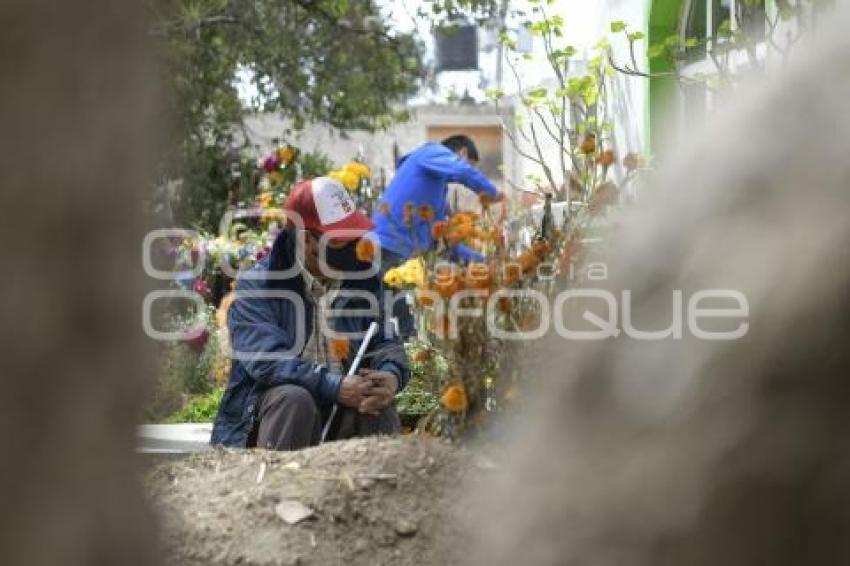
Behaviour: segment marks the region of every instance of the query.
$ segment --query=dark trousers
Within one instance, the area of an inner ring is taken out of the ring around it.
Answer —
[[[283,385],[269,388],[261,398],[258,415],[258,420],[248,440],[248,446],[279,450],[295,450],[319,444],[323,427],[330,415],[330,408],[321,411],[311,394],[305,389],[297,385]],[[326,440],[339,440],[350,438],[383,434],[387,435],[396,434],[400,431],[400,421],[394,406],[390,405],[378,416],[360,414],[356,410],[340,406]]]
[[[386,296],[392,301],[392,316],[398,320],[399,324],[399,333],[402,339],[407,339],[415,334],[415,321],[405,298],[406,292],[402,291],[398,291],[384,284],[383,283],[383,277],[386,272],[404,263],[408,258],[382,247],[381,252],[381,261],[380,276],[382,283],[382,289],[387,292]]]

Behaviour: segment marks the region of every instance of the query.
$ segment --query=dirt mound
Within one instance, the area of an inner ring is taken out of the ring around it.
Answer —
[[[463,506],[459,504],[469,474],[480,476],[483,468],[489,467],[485,460],[440,441],[414,437],[397,438],[373,438],[331,443],[298,452],[218,449],[157,467],[149,476],[149,489],[162,519],[164,544],[172,564],[247,564],[270,565],[305,564],[368,564],[419,565],[456,563],[455,550],[463,547]]]

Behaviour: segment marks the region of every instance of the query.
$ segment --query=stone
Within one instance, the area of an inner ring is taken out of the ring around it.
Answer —
[[[312,517],[314,513],[312,509],[297,500],[285,499],[275,506],[275,514],[288,524],[293,525]]]

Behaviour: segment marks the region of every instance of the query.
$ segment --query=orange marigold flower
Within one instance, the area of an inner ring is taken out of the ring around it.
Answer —
[[[466,213],[457,213],[450,219],[446,234],[446,238],[448,245],[453,246],[465,240],[474,234],[474,217]]]
[[[379,213],[383,215],[388,215],[390,210],[390,205],[386,202],[381,202],[378,209]]]
[[[435,272],[432,288],[444,298],[449,298],[459,291],[463,289],[464,284],[460,273],[452,266],[445,266]]]
[[[498,298],[497,306],[501,312],[508,314],[512,311],[513,303],[510,297],[503,296]]]
[[[455,384],[447,386],[441,397],[441,403],[447,411],[454,413],[460,413],[465,411],[468,407],[468,400],[466,392],[463,386],[459,384]]]
[[[430,349],[426,347],[419,350],[415,351],[411,357],[413,361],[423,363],[430,361],[432,357],[432,353]]]
[[[623,160],[623,164],[629,172],[636,170],[640,165],[640,156],[635,153],[628,153]]]
[[[596,135],[591,133],[586,135],[580,145],[580,151],[586,155],[593,154],[596,150]]]
[[[467,268],[464,282],[466,287],[472,289],[489,289],[492,281],[490,269],[487,264],[479,262],[471,262]]]
[[[355,250],[357,259],[362,262],[372,262],[375,254],[375,246],[373,241],[366,237],[361,237],[356,245]]]
[[[610,149],[608,149],[599,154],[596,159],[596,163],[605,167],[609,167],[616,162],[616,155],[614,151]]]
[[[475,227],[473,231],[474,237],[482,241],[495,241],[497,233],[495,227]]]
[[[330,355],[334,361],[341,362],[347,358],[350,347],[350,341],[346,338],[333,338],[330,342]]]
[[[427,204],[419,207],[418,213],[420,218],[425,222],[429,222],[433,221],[435,215],[434,210],[432,206]]]
[[[521,279],[522,275],[522,266],[517,262],[513,262],[505,265],[503,272],[503,280],[506,285],[511,285],[515,283]]]
[[[430,289],[426,288],[417,289],[416,297],[418,302],[421,306],[428,307],[432,307],[435,303],[435,298],[433,294]]]
[[[431,228],[431,233],[433,238],[437,240],[444,238],[447,232],[448,224],[446,221],[438,221],[433,224]]]
[[[545,240],[539,240],[534,242],[531,249],[535,256],[539,259],[541,259],[547,255],[551,251],[551,247],[549,243]]]
[[[539,262],[539,259],[532,249],[529,249],[520,254],[516,259],[519,264],[523,275],[530,273],[536,268]]]

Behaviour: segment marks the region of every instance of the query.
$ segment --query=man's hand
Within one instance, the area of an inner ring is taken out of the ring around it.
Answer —
[[[355,409],[359,409],[365,398],[365,394],[369,391],[372,386],[372,380],[360,375],[344,376],[340,386],[337,401],[343,406]]]
[[[480,193],[479,198],[482,205],[486,207],[492,204],[504,201],[506,197],[505,192],[499,191],[496,196],[492,196],[486,193]]]
[[[366,369],[360,369],[359,375],[370,382],[370,386],[364,395],[358,408],[361,413],[377,416],[390,405],[398,389],[398,381],[396,376],[392,372]]]

